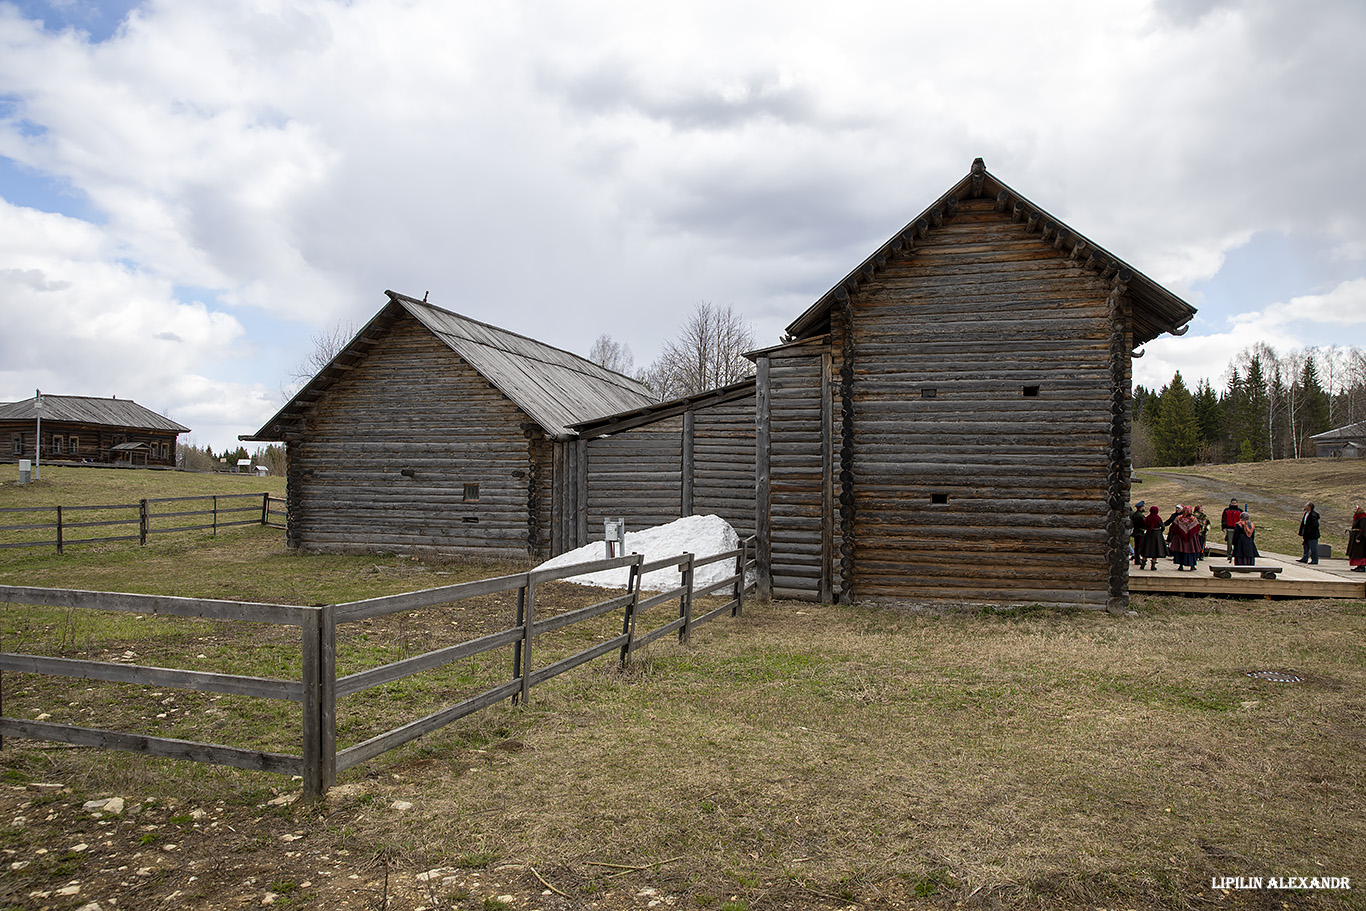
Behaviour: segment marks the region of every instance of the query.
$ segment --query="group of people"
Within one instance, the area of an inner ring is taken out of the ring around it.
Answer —
[[[1164,520],[1155,504],[1144,513],[1145,501],[1139,500],[1130,516],[1133,545],[1133,561],[1139,567],[1155,571],[1157,560],[1171,556],[1179,571],[1194,571],[1197,563],[1204,556],[1210,523],[1200,506],[1177,505],[1175,511]],[[1254,566],[1259,555],[1255,540],[1256,528],[1246,505],[1241,506],[1232,498],[1220,517],[1225,541],[1227,561],[1237,565]],[[1352,525],[1348,530],[1347,557],[1353,572],[1366,572],[1366,508],[1359,504],[1354,509]],[[1298,532],[1303,542],[1303,555],[1297,562],[1313,565],[1319,562],[1320,517],[1312,502],[1304,507]]]
[[[1197,563],[1204,555],[1210,523],[1201,506],[1177,505],[1176,510],[1164,521],[1157,506],[1152,506],[1144,513],[1145,501],[1139,500],[1131,516],[1134,562],[1141,569],[1147,564],[1148,570],[1156,570],[1156,561],[1171,555],[1179,571],[1194,571]]]

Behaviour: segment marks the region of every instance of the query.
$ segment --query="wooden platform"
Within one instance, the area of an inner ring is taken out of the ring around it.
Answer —
[[[1317,566],[1296,563],[1298,557],[1264,552],[1258,562],[1278,565],[1284,568],[1276,579],[1263,579],[1255,573],[1240,573],[1229,579],[1216,578],[1208,568],[1212,561],[1227,566],[1226,557],[1214,554],[1197,564],[1195,571],[1178,571],[1170,557],[1158,560],[1156,571],[1141,569],[1131,563],[1129,570],[1129,587],[1131,594],[1167,593],[1165,594],[1267,596],[1281,597],[1366,599],[1366,574],[1352,572],[1346,559],[1321,560]]]

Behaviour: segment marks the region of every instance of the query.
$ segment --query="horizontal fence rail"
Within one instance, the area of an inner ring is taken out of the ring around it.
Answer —
[[[59,554],[68,545],[137,540],[143,546],[151,535],[210,529],[215,535],[220,528],[257,524],[283,528],[284,501],[264,493],[245,493],[142,499],[132,504],[23,507],[0,507],[0,521],[18,520],[17,524],[0,524],[0,548],[55,546]],[[48,536],[37,539],[7,540],[9,532],[47,532]],[[26,517],[51,514],[49,521],[25,521]],[[208,503],[207,507],[196,509],[184,508],[190,502]],[[114,533],[92,535],[89,529],[107,529]]]
[[[623,665],[631,653],[668,634],[686,642],[695,627],[725,615],[740,616],[754,566],[752,537],[733,550],[701,558],[688,553],[648,562],[637,554],[370,599],[312,607],[0,585],[0,602],[294,626],[300,629],[300,679],[288,680],[4,652],[0,652],[0,685],[5,671],[180,689],[298,703],[301,707],[299,756],[0,716],[0,747],[6,735],[302,776],[306,800],[319,799],[335,781],[335,775],[506,699],[525,705],[532,687],[614,651]],[[343,625],[505,592],[517,594],[513,624],[486,635],[339,677],[336,668],[338,629]],[[336,701],[511,645],[512,659],[508,680],[341,750],[336,743]],[[625,592],[584,607],[538,618],[538,587],[554,581],[622,567],[630,572]],[[536,637],[619,612],[621,632],[538,668],[532,658]],[[646,573],[674,567],[679,571],[680,585],[662,592],[643,594],[639,582]],[[734,565],[730,576],[697,590],[693,583],[697,568],[726,561]],[[718,592],[729,593],[729,600],[699,616],[693,614],[694,599]],[[655,627],[641,621],[647,613],[672,603],[678,610]]]

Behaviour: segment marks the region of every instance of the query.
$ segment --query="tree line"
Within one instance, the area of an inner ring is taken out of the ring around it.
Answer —
[[[178,467],[190,471],[237,471],[239,460],[250,459],[253,466],[264,466],[274,475],[284,475],[286,462],[284,445],[279,444],[260,445],[250,454],[244,446],[215,453],[209,445],[199,447],[191,439],[177,444]]]
[[[1216,391],[1208,380],[1202,380],[1192,392],[1177,371],[1170,383],[1155,391],[1136,385],[1133,395],[1133,459],[1135,467],[1272,460],[1313,456],[1312,435],[1366,419],[1366,352],[1359,348],[1335,346],[1292,350],[1282,354],[1268,344],[1259,343],[1240,352],[1229,363],[1225,388]]]

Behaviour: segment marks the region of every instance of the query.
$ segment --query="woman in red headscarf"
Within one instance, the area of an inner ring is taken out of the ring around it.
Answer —
[[[1366,572],[1366,509],[1361,505],[1357,505],[1354,511],[1352,527],[1348,530],[1349,538],[1346,554],[1354,572]]]
[[[1185,506],[1172,523],[1172,550],[1179,571],[1195,571],[1197,558],[1202,549],[1200,538],[1201,523],[1194,515],[1192,506]]]
[[[1244,510],[1241,514],[1240,521],[1234,526],[1233,543],[1233,550],[1234,564],[1251,566],[1255,564],[1259,554],[1255,541],[1255,526],[1248,511]]]
[[[1161,531],[1163,523],[1158,507],[1154,505],[1150,509],[1149,513],[1144,521],[1145,531],[1143,538],[1141,556],[1142,560],[1149,561],[1149,570],[1156,570],[1156,559],[1167,556],[1167,547]]]

